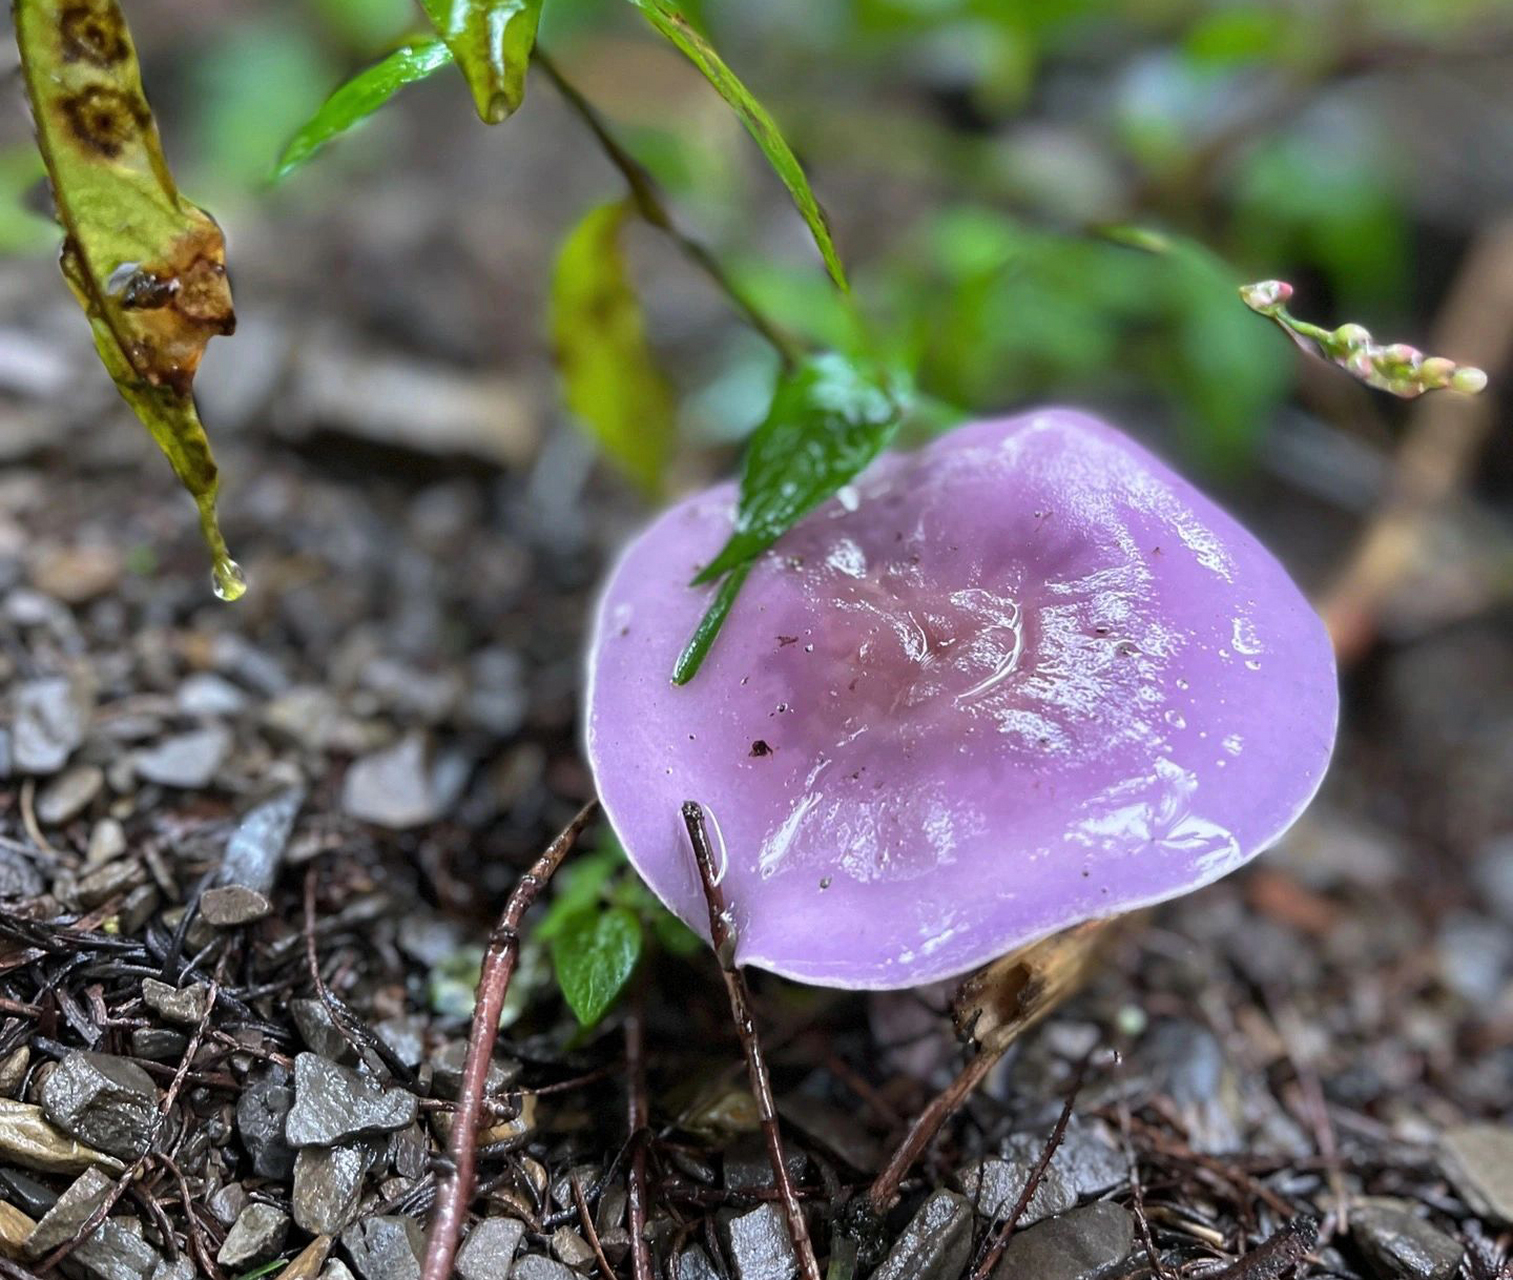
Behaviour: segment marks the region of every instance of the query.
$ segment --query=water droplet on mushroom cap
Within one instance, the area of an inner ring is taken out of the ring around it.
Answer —
[[[703,670],[687,687],[671,687],[665,675],[706,601],[686,586],[688,564],[716,550],[730,531],[735,491],[722,485],[666,511],[624,554],[605,591],[590,659],[587,746],[605,808],[633,862],[670,908],[701,932],[708,918],[692,861],[679,837],[679,802],[692,795],[719,815],[728,865],[723,886],[738,923],[740,961],[827,986],[904,987],[958,974],[1055,930],[1178,895],[1228,872],[1275,840],[1314,794],[1332,747],[1336,713],[1335,669],[1323,626],[1277,562],[1228,515],[1126,437],[1084,414],[1056,410],[963,427],[915,454],[885,454],[854,483],[852,501],[825,503],[759,561]],[[1208,737],[1245,743],[1217,768]],[[1233,660],[1237,636],[1250,663]]]

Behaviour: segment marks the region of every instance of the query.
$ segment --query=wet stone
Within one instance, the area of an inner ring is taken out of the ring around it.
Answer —
[[[963,1197],[942,1189],[931,1194],[915,1213],[874,1275],[874,1280],[957,1280],[969,1260],[972,1245],[973,1215],[970,1205]]]
[[[24,1244],[33,1233],[37,1224],[25,1212],[0,1199],[0,1257],[12,1258],[21,1256]]]
[[[396,1087],[386,1090],[371,1078],[330,1062],[312,1053],[301,1053],[295,1063],[295,1102],[285,1124],[286,1142],[295,1147],[331,1145],[351,1137],[393,1131],[414,1123],[419,1112],[416,1096]]]
[[[221,725],[173,736],[137,753],[134,759],[135,771],[140,778],[159,785],[183,789],[203,789],[211,783],[231,747],[231,733]]]
[[[80,1175],[59,1197],[38,1223],[25,1247],[26,1256],[34,1260],[40,1258],[64,1242],[73,1238],[91,1215],[106,1198],[113,1186],[113,1179],[93,1167]]]
[[[182,1253],[177,1259],[171,1262],[165,1259],[159,1262],[153,1271],[150,1280],[199,1280],[198,1273],[192,1261]]]
[[[286,1213],[271,1205],[255,1203],[248,1205],[237,1217],[215,1259],[221,1266],[234,1270],[248,1269],[270,1260],[281,1251],[288,1234],[290,1219]]]
[[[1472,1124],[1451,1129],[1444,1135],[1445,1170],[1459,1194],[1476,1213],[1504,1226],[1513,1226],[1513,1126],[1489,1124]]]
[[[43,1183],[19,1170],[0,1165],[0,1196],[33,1217],[39,1219],[45,1215],[57,1201],[59,1195]]]
[[[429,1060],[432,1065],[437,1092],[449,1098],[456,1098],[459,1089],[467,1050],[466,1041],[455,1041],[444,1046],[431,1055]],[[517,1080],[521,1072],[521,1064],[514,1060],[501,1060],[495,1056],[491,1061],[487,1071],[485,1089],[487,1096],[493,1096],[503,1091]]]
[[[377,1216],[363,1219],[344,1231],[341,1238],[354,1267],[363,1280],[419,1280],[422,1259],[425,1251],[425,1237],[418,1223],[412,1218],[400,1216]]]
[[[96,1233],[72,1252],[69,1259],[70,1270],[91,1280],[151,1280],[162,1260],[141,1236],[116,1219],[107,1219]]]
[[[39,793],[36,800],[36,817],[45,826],[60,826],[70,821],[85,809],[99,794],[104,784],[104,773],[98,766],[86,764],[69,768],[50,782]]]
[[[179,711],[186,716],[234,716],[245,710],[248,704],[248,697],[238,686],[221,676],[208,672],[200,672],[187,677],[178,688],[176,698]]]
[[[92,712],[92,700],[82,683],[58,675],[24,682],[16,688],[14,696],[15,713],[11,734],[12,768],[23,774],[52,774],[63,768],[70,756],[83,743]]]
[[[273,904],[262,892],[240,885],[207,887],[200,899],[200,915],[208,924],[220,928],[231,928],[257,921],[271,914]]]
[[[45,882],[34,864],[20,852],[0,846],[0,899],[33,897],[43,891]]]
[[[352,764],[345,776],[342,803],[345,811],[357,819],[394,830],[404,830],[432,822],[440,816],[450,798],[445,792],[451,790],[433,767],[424,735],[412,732],[390,747],[361,757]]]
[[[678,1255],[677,1268],[677,1280],[723,1280],[713,1265],[704,1249],[698,1245],[693,1245],[686,1248]]]
[[[462,1280],[508,1280],[513,1260],[524,1234],[524,1225],[515,1219],[503,1217],[491,1217],[479,1221],[467,1235],[457,1255],[455,1269]]]
[[[145,869],[134,861],[116,860],[87,873],[75,882],[72,888],[72,896],[85,910],[91,910],[119,894],[140,885],[146,877]]]
[[[1018,1224],[1022,1228],[1073,1207],[1079,1200],[1097,1196],[1121,1184],[1128,1175],[1125,1159],[1092,1128],[1071,1122]],[[1002,1156],[977,1161],[965,1166],[957,1176],[958,1187],[979,1213],[993,1220],[1010,1214],[1043,1155],[1046,1138],[1032,1134],[1016,1134],[1003,1143]]]
[[[0,1059],[0,1096],[13,1096],[25,1078],[30,1062],[31,1056],[29,1046],[21,1045]]]
[[[313,1240],[278,1273],[281,1280],[315,1280],[327,1258],[332,1244],[331,1237],[321,1234]]]
[[[31,1171],[47,1173],[78,1173],[97,1165],[108,1170],[118,1171],[125,1167],[115,1157],[78,1142],[48,1121],[40,1106],[0,1098],[0,1161],[14,1164]]]
[[[255,806],[243,816],[230,837],[222,864],[217,874],[216,883],[223,886],[241,886],[265,896],[272,891],[283,855],[305,795],[303,788],[295,786]]]
[[[77,1051],[67,1054],[55,1070],[49,1074],[41,1090],[41,1105],[48,1119],[61,1130],[84,1143],[127,1161],[144,1153],[157,1118],[158,1094],[152,1078],[139,1066],[123,1058],[92,1052]]]
[[[752,1211],[735,1217],[729,1223],[729,1244],[737,1280],[791,1280],[797,1273],[797,1263],[782,1213],[775,1204],[767,1203]]]
[[[106,817],[96,823],[91,831],[86,853],[86,865],[93,867],[108,863],[125,852],[127,845],[124,828],[117,819]]]
[[[594,1251],[578,1232],[567,1226],[563,1226],[554,1231],[550,1239],[550,1248],[553,1255],[565,1265],[577,1269],[585,1267],[594,1261],[595,1257]]]
[[[180,990],[158,980],[149,978],[143,980],[142,987],[144,1002],[166,1020],[186,1025],[198,1025],[207,1012],[209,1001],[208,987],[202,983],[195,983]]]
[[[286,1179],[295,1167],[295,1153],[285,1140],[285,1123],[294,1101],[293,1091],[280,1079],[270,1074],[250,1082],[244,1089],[237,1103],[237,1128],[243,1144],[252,1157],[253,1171],[261,1178]]]
[[[744,1135],[729,1147],[723,1157],[724,1185],[728,1190],[753,1190],[773,1187],[774,1181],[772,1164],[764,1142],[760,1135]],[[803,1182],[809,1170],[810,1160],[805,1152],[791,1148],[785,1151],[785,1161],[790,1178],[796,1185]]]
[[[401,1015],[375,1023],[372,1030],[398,1060],[408,1067],[417,1067],[423,1059],[426,1019],[417,1015]]]
[[[290,1001],[290,1012],[303,1041],[312,1052],[327,1060],[338,1062],[353,1060],[353,1054],[350,1046],[336,1025],[328,1007],[319,999],[300,998]]]
[[[531,1255],[521,1258],[516,1262],[510,1274],[510,1280],[579,1280],[576,1273],[557,1261],[541,1255]]]
[[[144,1027],[132,1029],[129,1041],[133,1057],[159,1062],[178,1061],[188,1044],[188,1037],[186,1033],[166,1028]]]
[[[1350,1220],[1352,1237],[1375,1276],[1382,1280],[1455,1280],[1464,1250],[1458,1242],[1409,1212],[1385,1205],[1364,1204],[1351,1209]]]
[[[311,1234],[339,1235],[356,1217],[363,1180],[375,1157],[374,1149],[364,1141],[330,1148],[304,1148],[296,1157],[293,1175],[292,1212],[295,1223]]]
[[[248,1204],[248,1193],[240,1183],[232,1183],[222,1187],[209,1197],[207,1206],[218,1221],[228,1228],[234,1223]]]
[[[1128,1211],[1116,1204],[1104,1200],[1014,1234],[992,1275],[992,1280],[1096,1280],[1112,1271],[1130,1255],[1134,1240],[1134,1222]]]

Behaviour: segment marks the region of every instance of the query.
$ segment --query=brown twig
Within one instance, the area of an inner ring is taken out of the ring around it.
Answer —
[[[38,1273],[45,1276],[95,1233],[152,1156],[157,1139],[185,1081],[202,1042],[219,993],[220,968],[209,986],[205,1009],[182,1055],[177,1069],[159,1105],[158,1113],[147,1136],[142,1154],[123,1172],[101,1201],[69,1239],[56,1247],[39,1265]]]
[[[961,1031],[979,1040],[980,1050],[917,1117],[867,1192],[868,1205],[876,1216],[884,1215],[896,1200],[905,1175],[932,1142],[947,1119],[962,1106],[1021,1034],[1051,1011],[1082,982],[1106,936],[1109,921],[1093,921],[1023,947],[966,978],[955,997],[953,1014]]]
[[[476,1134],[483,1107],[488,1072],[498,1031],[501,1013],[519,951],[519,929],[522,917],[573,846],[597,809],[596,800],[586,804],[517,883],[491,936],[481,967],[476,1000],[449,1147],[450,1173],[440,1181],[421,1280],[448,1280],[474,1187]]]
[[[1319,1236],[1319,1222],[1311,1216],[1300,1215],[1287,1222],[1257,1248],[1220,1272],[1210,1276],[1207,1280],[1276,1280],[1303,1260],[1313,1249]]]
[[[1320,607],[1342,662],[1359,657],[1372,644],[1380,614],[1422,547],[1425,522],[1459,489],[1496,420],[1497,400],[1491,392],[1470,396],[1442,393],[1424,396],[1415,408],[1406,437],[1398,451],[1386,495],[1331,588],[1324,594]],[[1493,376],[1508,368],[1513,342],[1513,220],[1491,228],[1472,246],[1434,326],[1430,347],[1461,362],[1474,364]]]
[[[630,1166],[627,1181],[627,1210],[631,1242],[632,1280],[652,1280],[651,1258],[645,1234],[647,1215],[646,1169],[647,1155],[646,1146],[650,1131],[645,1065],[645,1047],[644,990],[638,982],[631,993],[624,1024],[625,1049],[627,1073],[627,1114],[630,1150]]]
[[[723,976],[736,1029],[746,1057],[748,1072],[779,1196],[800,1269],[806,1280],[819,1280],[820,1273],[806,1221],[787,1168],[770,1077],[762,1055],[745,979],[735,963],[736,935],[731,913],[719,883],[701,806],[695,801],[686,801],[682,807],[683,818],[693,850],[708,907],[711,938]]]
[[[1038,1160],[1010,1213],[1000,1224],[972,1273],[972,1280],[986,1280],[995,1268],[1018,1224],[1033,1198],[1065,1136],[1091,1057],[1089,1053],[1078,1065],[1063,1107]]]
[[[579,1179],[571,1176],[569,1180],[572,1194],[586,1238],[592,1249],[604,1280],[618,1280],[605,1254]]]
[[[1168,1280],[1167,1274],[1152,1235],[1144,1203],[1144,1193],[1138,1159],[1134,1149],[1130,1111],[1126,1095],[1123,1066],[1125,1056],[1121,1050],[1115,1058],[1115,1066],[1119,1079],[1117,1102],[1117,1112],[1122,1144],[1127,1164],[1131,1186],[1131,1210],[1153,1274],[1159,1280]]]

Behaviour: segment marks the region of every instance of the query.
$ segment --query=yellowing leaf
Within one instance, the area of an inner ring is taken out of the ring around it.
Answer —
[[[591,210],[571,232],[558,254],[552,283],[551,328],[567,406],[588,427],[607,455],[648,493],[658,492],[674,438],[674,406],[670,388],[656,367],[647,340],[641,308],[630,283],[620,242],[621,229],[633,212],[630,202],[617,202]]]
[[[650,23],[689,59],[740,118],[783,183],[808,226],[832,279],[843,291],[849,287],[827,219],[798,160],[772,116],[670,0],[631,0]]]
[[[455,57],[471,89],[478,115],[487,123],[500,123],[516,111],[523,100],[525,77],[540,18],[542,0],[422,0],[428,17]]]
[[[143,90],[132,39],[115,0],[16,0],[15,21],[24,77],[64,239],[62,272],[89,319],[98,352],[118,389],[147,427],[199,507],[202,528],[213,557],[217,594],[236,599],[246,586],[228,554],[215,517],[218,472],[191,396],[192,381],[209,338],[235,328],[221,232],[209,215],[180,196],[169,171]]]

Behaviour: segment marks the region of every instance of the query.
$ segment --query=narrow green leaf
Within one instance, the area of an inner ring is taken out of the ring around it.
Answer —
[[[91,326],[98,353],[119,390],[147,428],[198,505],[202,529],[212,555],[217,594],[232,600],[244,592],[245,583],[225,547],[214,511],[219,475],[191,395],[192,381],[209,338],[233,331],[234,319],[221,232],[209,215],[183,198],[173,182],[143,90],[133,42],[116,0],[15,0],[14,15],[23,74],[64,240],[61,267]]]
[[[453,61],[453,53],[442,40],[424,40],[405,44],[374,65],[362,71],[336,89],[319,109],[298,131],[287,145],[272,176],[275,181],[281,180],[307,161],[323,146],[372,114],[403,87],[426,78]]]
[[[491,125],[502,122],[517,110],[523,100],[526,70],[534,47],[543,0],[422,0],[428,17],[455,57],[469,85],[480,118]]]
[[[642,949],[643,937],[640,923],[634,912],[621,906],[600,910],[591,906],[573,915],[554,936],[551,945],[552,959],[564,997],[582,1026],[593,1026],[603,1017],[630,979]]]
[[[761,553],[802,516],[853,478],[889,443],[900,421],[901,407],[884,378],[837,353],[811,357],[779,382],[767,415],[750,440],[744,460],[739,507],[733,534],[716,557],[694,580],[695,584],[709,582]]]
[[[556,260],[551,295],[551,330],[567,406],[588,427],[607,455],[648,493],[658,493],[676,432],[672,391],[654,363],[639,303],[631,285],[620,241],[621,229],[634,212],[629,200],[595,208],[583,218],[566,239]]]
[[[754,562],[748,561],[731,570],[719,584],[711,602],[692,636],[677,660],[672,675],[674,685],[684,685],[696,675],[720,631]]]
[[[656,29],[688,58],[740,118],[783,183],[808,226],[832,279],[843,291],[849,287],[827,219],[798,160],[772,116],[670,0],[630,0]]]

